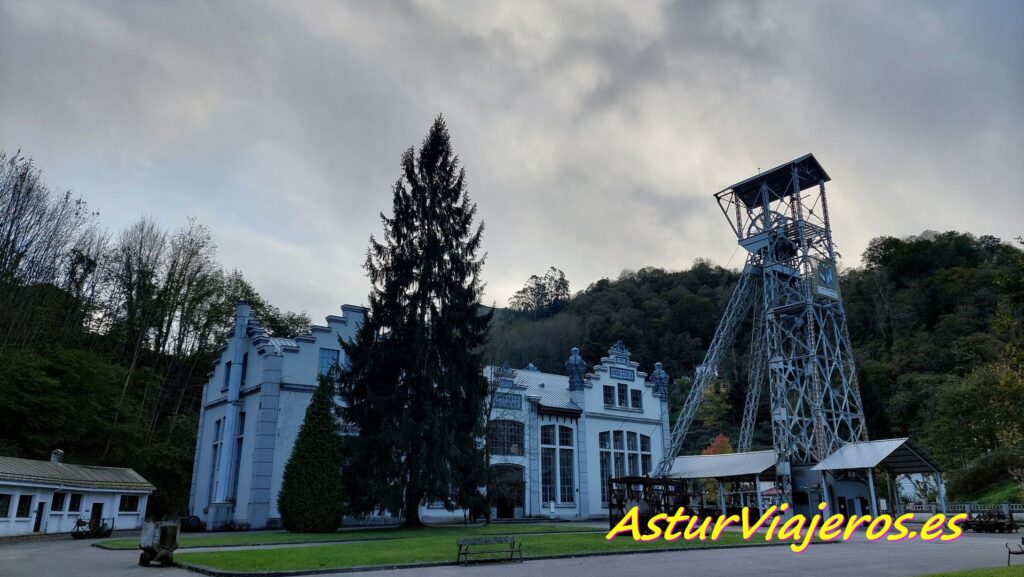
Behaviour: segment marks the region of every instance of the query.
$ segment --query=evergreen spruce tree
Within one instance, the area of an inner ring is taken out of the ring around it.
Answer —
[[[372,284],[367,316],[353,343],[343,343],[349,362],[342,379],[342,394],[347,402],[346,418],[360,429],[360,435],[343,439],[350,504],[354,512],[386,511],[403,516],[407,525],[419,524],[418,507],[426,501],[442,501],[448,509],[456,507],[476,508],[483,500],[478,489],[485,481],[485,461],[478,440],[483,434],[483,410],[487,389],[480,350],[486,338],[490,314],[480,314],[482,256],[478,257],[483,225],[474,225],[476,206],[467,196],[464,171],[454,153],[443,117],[437,117],[417,154],[412,147],[402,155],[402,175],[393,188],[393,216],[381,215],[384,231],[381,242],[371,236],[365,267]]]
[[[294,532],[333,532],[339,527],[344,511],[344,497],[341,448],[337,425],[333,414],[334,406],[334,385],[323,376],[314,393],[284,472],[281,490],[278,497],[278,506],[284,528]]]

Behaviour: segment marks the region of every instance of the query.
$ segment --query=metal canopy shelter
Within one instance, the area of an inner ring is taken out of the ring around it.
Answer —
[[[915,474],[932,475],[936,483],[938,496],[943,513],[946,512],[945,492],[941,476],[942,468],[926,451],[905,437],[892,439],[847,443],[814,466],[812,470],[821,472],[823,479],[827,472],[836,471],[862,469],[866,471],[870,490],[872,515],[877,515],[877,498],[875,492],[873,469],[877,467],[883,468],[892,476],[897,477],[902,474]]]
[[[896,438],[883,440],[849,443],[841,447],[818,464],[812,470],[821,471],[856,469],[868,469],[880,466],[895,474],[909,474],[913,473],[932,474],[942,472],[942,468],[930,455],[907,438]]]
[[[718,506],[723,515],[726,511],[725,487],[723,479],[753,478],[757,509],[760,515],[762,508],[762,493],[760,489],[761,475],[774,469],[779,457],[773,449],[760,451],[713,455],[693,455],[676,457],[669,472],[668,477],[679,479],[714,479],[718,486]]]
[[[668,477],[686,479],[713,479],[733,477],[759,475],[774,468],[778,458],[774,450],[714,455],[701,455],[679,456],[674,461]]]

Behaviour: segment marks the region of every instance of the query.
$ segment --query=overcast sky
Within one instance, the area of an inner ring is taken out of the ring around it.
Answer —
[[[564,270],[574,290],[630,267],[686,268],[699,256],[737,268],[743,260],[711,194],[764,169],[813,151],[833,179],[829,198],[834,234],[847,266],[856,266],[870,237],[954,229],[1009,238],[1024,233],[1024,2],[546,2],[255,2],[128,1],[78,2],[0,0],[0,148],[34,157],[51,186],[81,193],[113,231],[147,214],[173,229],[193,215],[211,228],[224,266],[241,269],[273,304],[323,317],[343,303],[364,304],[369,286],[361,266],[369,235],[381,231],[377,213],[388,210],[402,150],[421,141],[436,114],[444,113],[485,228],[487,301],[501,305],[531,275],[555,266]]]

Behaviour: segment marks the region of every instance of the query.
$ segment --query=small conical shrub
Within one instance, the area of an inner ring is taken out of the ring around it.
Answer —
[[[294,532],[334,532],[338,527],[344,514],[342,469],[342,460],[337,426],[334,416],[334,386],[326,379],[322,378],[306,411],[305,417],[283,475],[282,487],[278,497],[278,507],[284,528]]]

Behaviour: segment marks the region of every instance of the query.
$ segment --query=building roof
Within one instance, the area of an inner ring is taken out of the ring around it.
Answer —
[[[694,479],[735,477],[761,474],[774,467],[778,459],[776,453],[772,450],[714,455],[692,455],[676,457],[668,476],[672,478]]]
[[[889,439],[845,444],[812,468],[816,470],[831,470],[864,469],[880,466],[896,474],[923,473],[941,472],[942,468],[930,455],[907,438]]]
[[[830,180],[830,178],[816,159],[813,154],[807,154],[801,157],[758,174],[745,180],[730,186],[719,192],[717,196],[726,192],[733,192],[745,206],[750,207],[761,204],[760,191],[762,184],[766,184],[770,190],[769,202],[800,191],[793,190],[792,167],[797,169],[799,190],[803,190]]]
[[[539,397],[541,406],[572,411],[579,411],[583,409],[572,401],[569,389],[569,380],[568,376],[527,369],[520,369],[515,371],[515,382],[517,386],[526,386],[524,393],[528,396]]]
[[[68,464],[8,457],[0,457],[0,482],[46,484],[61,485],[71,488],[143,491],[153,492],[156,488],[131,468],[123,468]]]

